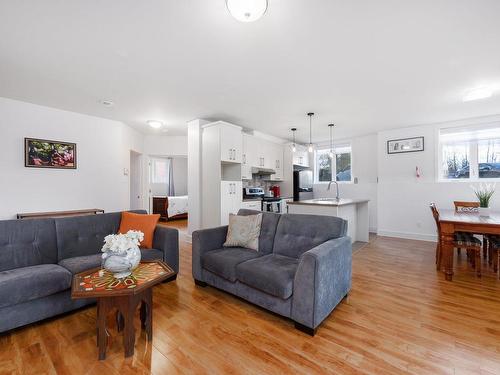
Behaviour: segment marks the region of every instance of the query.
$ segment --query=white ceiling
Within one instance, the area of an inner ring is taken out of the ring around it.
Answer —
[[[329,121],[337,124],[337,136],[344,137],[374,132],[383,129],[500,113],[500,91],[492,98],[474,102],[462,103],[463,91],[479,85],[491,84],[500,89],[500,0],[269,0],[268,12],[261,20],[248,24],[236,22],[227,12],[224,0],[43,0],[1,0],[0,5],[0,96],[123,121],[145,132],[153,132],[144,125],[147,119],[165,120],[172,135],[185,133],[186,121],[196,118],[221,119],[283,137],[289,137],[289,127],[296,126],[303,141],[308,139],[307,111],[315,111],[314,136],[315,141],[327,139]],[[116,103],[111,109],[98,104],[100,99],[111,99]]]

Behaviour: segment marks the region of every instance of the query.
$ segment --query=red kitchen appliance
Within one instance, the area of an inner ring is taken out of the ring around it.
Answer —
[[[273,193],[273,196],[277,198],[281,197],[280,196],[280,186],[276,185],[274,185],[270,187],[270,191],[274,192]]]

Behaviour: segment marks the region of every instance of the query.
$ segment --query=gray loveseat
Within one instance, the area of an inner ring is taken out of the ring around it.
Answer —
[[[97,215],[51,219],[15,220],[0,221],[0,332],[5,331],[75,309],[93,302],[93,300],[71,300],[70,289],[73,274],[101,265],[101,249],[104,237],[111,233],[117,233],[121,219],[121,212]],[[155,229],[153,249],[141,250],[143,259],[147,260],[160,259],[166,261],[177,273],[178,269],[178,230],[159,226]],[[139,213],[145,213],[145,211],[133,211]]]
[[[197,285],[202,286],[210,285],[231,293],[276,313],[292,319],[295,323],[295,327],[313,336],[320,324],[349,292],[351,287],[352,246],[350,238],[346,236],[347,230],[347,222],[341,218],[309,215],[263,213],[263,217],[258,252],[243,248],[223,248],[227,233],[227,226],[195,231],[193,235],[192,273]],[[241,209],[238,214],[243,215],[257,214],[259,212]]]

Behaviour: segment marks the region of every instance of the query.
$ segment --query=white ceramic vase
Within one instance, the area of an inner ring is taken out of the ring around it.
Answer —
[[[479,207],[479,216],[485,217],[489,217],[490,215],[490,209],[488,206],[487,208],[483,207]]]
[[[120,253],[108,251],[102,254],[102,267],[107,270],[113,273],[115,278],[121,279],[126,277],[130,275],[133,270],[139,265],[141,258],[141,254],[140,250],[137,246]]]

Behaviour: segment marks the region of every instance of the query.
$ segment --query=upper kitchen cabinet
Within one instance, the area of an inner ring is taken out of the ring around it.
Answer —
[[[283,168],[284,160],[284,152],[283,145],[275,144],[274,143],[272,150],[272,158],[271,160],[273,165],[270,167],[276,171],[276,173],[272,175],[271,174],[270,180],[277,181],[282,181],[284,178],[284,166]]]
[[[212,125],[217,127],[219,133],[220,149],[220,156],[222,162],[233,163],[242,163],[242,154],[243,142],[242,131],[241,127],[224,122],[220,121]]]
[[[307,148],[303,146],[299,145],[296,146],[296,151],[293,155],[293,165],[299,166],[307,168],[310,166],[309,159],[309,154]]]
[[[242,153],[241,172],[241,178],[244,180],[252,180],[252,153],[248,151],[253,147],[253,137],[247,134],[243,134],[243,149]]]

